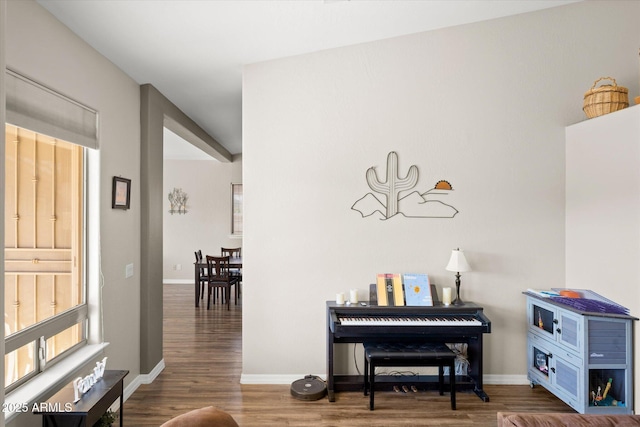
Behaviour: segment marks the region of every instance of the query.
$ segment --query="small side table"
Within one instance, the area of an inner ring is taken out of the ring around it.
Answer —
[[[123,379],[130,372],[126,370],[105,370],[103,378],[93,385],[91,389],[80,398],[79,402],[73,403],[74,397],[73,383],[70,383],[45,402],[47,407],[53,411],[34,412],[34,414],[43,414],[43,427],[92,427],[117,399],[120,398],[119,425],[123,427]]]

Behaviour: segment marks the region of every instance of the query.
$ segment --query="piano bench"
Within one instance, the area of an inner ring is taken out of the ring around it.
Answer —
[[[421,344],[381,343],[364,343],[364,395],[369,392],[370,398],[369,404],[370,410],[374,410],[375,368],[380,366],[393,367],[411,367],[438,366],[439,389],[440,395],[443,395],[444,381],[444,366],[449,366],[449,376],[451,403],[451,409],[456,410],[455,389],[455,353],[444,344],[433,343]]]

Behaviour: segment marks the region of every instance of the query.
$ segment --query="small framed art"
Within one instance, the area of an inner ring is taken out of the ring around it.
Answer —
[[[126,210],[130,208],[131,179],[113,176],[112,195],[112,209],[122,209]]]

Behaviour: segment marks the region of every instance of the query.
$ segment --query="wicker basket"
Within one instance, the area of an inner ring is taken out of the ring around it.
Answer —
[[[583,110],[588,118],[596,117],[629,107],[628,94],[628,89],[617,85],[615,79],[608,77],[602,77],[594,82],[590,90],[585,93],[584,98]],[[602,80],[609,80],[613,81],[613,85],[604,85],[596,88],[596,85]]]

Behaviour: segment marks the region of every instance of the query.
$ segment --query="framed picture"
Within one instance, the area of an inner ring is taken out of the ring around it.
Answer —
[[[120,177],[113,176],[112,195],[112,209],[122,209],[126,210],[130,208],[130,203],[131,181],[132,180]]]
[[[232,201],[231,234],[237,236],[241,236],[243,233],[243,184],[238,184],[232,183],[231,186]]]

